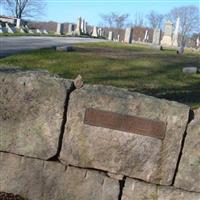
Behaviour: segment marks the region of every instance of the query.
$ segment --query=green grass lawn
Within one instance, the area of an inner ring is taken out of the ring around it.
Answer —
[[[177,101],[190,105],[194,108],[200,107],[200,74],[190,75],[186,75],[182,73],[182,68],[188,66],[196,66],[200,67],[200,62],[199,58],[200,54],[192,52],[186,52],[183,56],[177,55],[175,50],[166,50],[162,51],[138,44],[132,45],[128,45],[117,43],[104,42],[100,43],[89,43],[76,45],[77,48],[72,52],[57,52],[53,49],[45,49],[32,51],[4,58],[0,60],[0,66],[18,66],[24,69],[46,69],[51,72],[59,75],[65,78],[73,78],[80,74],[82,75],[85,83],[111,85],[124,88],[128,88],[129,90]]]

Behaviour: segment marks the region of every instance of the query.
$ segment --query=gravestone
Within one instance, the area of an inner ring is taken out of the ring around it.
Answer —
[[[45,29],[41,32],[43,32],[43,34],[48,34],[47,30]]]
[[[126,28],[125,32],[125,36],[124,41],[126,43],[131,43],[132,39],[132,28]]]
[[[180,22],[180,18],[178,17],[176,22],[176,26],[173,34],[173,40],[172,44],[174,47],[178,47],[178,38],[179,30]]]
[[[111,31],[109,31],[108,36],[108,40],[112,41],[113,39],[113,32]]]
[[[118,43],[120,40],[120,35],[118,33],[117,38]]]
[[[0,33],[3,33],[3,29],[1,23],[0,24]]]
[[[16,28],[20,29],[22,24],[22,20],[17,18],[16,23]]]
[[[165,24],[164,30],[164,34],[162,39],[161,41],[161,45],[166,46],[172,46],[172,35],[173,27],[173,23],[169,21],[168,20]]]
[[[57,29],[56,34],[61,35],[65,34],[64,33],[64,24],[62,23],[57,23]]]
[[[200,46],[200,41],[199,36],[196,40],[196,47],[199,48]]]
[[[160,44],[161,30],[157,28],[155,28],[154,31],[153,36],[153,40],[152,44],[155,45],[160,45]]]
[[[85,35],[85,21],[86,20],[82,19],[81,24],[81,33],[84,33]]]
[[[88,32],[88,24],[89,23],[85,22],[84,29],[84,33],[87,34]]]
[[[92,36],[94,37],[98,37],[98,33],[97,28],[96,26],[93,27]]]
[[[41,34],[42,33],[40,29],[36,29],[36,32],[37,34]]]
[[[20,33],[25,33],[24,29],[22,27],[18,30],[20,30]]]
[[[145,31],[145,35],[143,41],[144,42],[148,42],[148,30]]]
[[[65,164],[69,164],[81,167],[98,169],[135,178],[141,179],[145,181],[160,184],[169,185],[172,183],[181,147],[181,144],[188,120],[189,110],[188,106],[173,101],[169,101],[131,92],[113,87],[84,85],[81,89],[75,91],[71,94],[68,109],[68,119],[63,142],[60,158],[61,162]]]
[[[10,27],[8,23],[6,23],[6,28],[8,33],[12,33],[13,35],[14,32],[12,28]]]
[[[79,17],[77,22],[76,31],[75,30],[76,34],[80,35],[81,33],[81,29],[82,19],[83,18]]]

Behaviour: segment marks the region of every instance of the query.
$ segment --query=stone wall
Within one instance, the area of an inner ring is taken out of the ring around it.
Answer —
[[[5,70],[0,71],[0,192],[11,193],[21,196],[30,200],[153,200],[200,200],[200,110],[193,112],[188,106],[175,102],[148,96],[113,87],[97,85],[86,85],[79,89],[81,82],[74,82],[70,80],[65,80],[45,72],[26,72],[15,70]],[[127,123],[131,120],[136,124]]]

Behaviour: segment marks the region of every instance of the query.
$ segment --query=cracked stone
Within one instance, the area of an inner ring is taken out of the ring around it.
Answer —
[[[189,110],[188,106],[175,102],[156,98],[136,93],[129,92],[125,90],[112,87],[98,86],[92,86],[86,85],[80,89],[73,92],[70,97],[67,122],[60,158],[61,162],[85,168],[94,168],[110,172],[116,174],[123,175],[144,180],[149,182],[167,185],[171,184],[173,179],[179,154],[181,148],[181,144],[188,120]],[[135,116],[162,121],[167,124],[165,136],[164,140],[116,130],[88,125],[84,124],[84,117],[86,108],[92,108],[107,111],[115,112],[121,114]]]
[[[63,165],[57,162],[44,161],[37,159],[27,158],[7,153],[0,153],[0,175],[1,179],[0,180],[1,190],[7,193],[19,194],[25,198],[33,200],[40,200],[38,199],[47,200],[95,200],[117,200],[119,193],[119,185],[117,180],[113,179],[107,177],[105,173],[92,170],[87,170],[69,166],[67,168]]]
[[[11,152],[11,153],[44,159],[47,159],[55,155],[57,150],[61,124],[63,115],[64,103],[66,96],[66,90],[71,86],[71,81],[61,79],[53,76],[45,72],[19,72],[12,71],[7,73],[1,72],[0,75],[0,139],[1,137],[0,146],[0,151]]]
[[[173,187],[167,186],[158,186],[153,184],[147,183],[141,181],[128,178],[126,180],[125,186],[123,191],[122,200],[169,200],[199,200],[200,198],[200,193],[190,192],[185,191],[183,190],[177,189]]]
[[[200,109],[199,109],[195,111],[194,116],[194,120],[190,122],[188,126],[187,133],[184,146],[182,155],[179,166],[177,175],[175,181],[175,186],[186,190],[200,192]]]

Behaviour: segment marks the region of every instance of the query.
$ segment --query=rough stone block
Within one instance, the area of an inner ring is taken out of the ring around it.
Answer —
[[[177,189],[173,187],[165,186],[159,186],[152,184],[147,183],[140,181],[128,178],[127,177],[125,184],[124,190],[123,191],[122,200],[199,200],[200,198],[200,193],[198,193],[188,192],[183,190]]]
[[[2,72],[0,74],[0,147],[0,151],[11,152],[16,154],[39,158],[43,159],[47,159],[55,155],[57,151],[61,125],[63,114],[67,88],[70,87],[71,82],[51,76],[47,73],[41,72],[19,72],[11,71],[6,73]]]
[[[194,119],[189,125],[187,131],[187,133],[183,150],[183,152],[179,166],[178,172],[175,181],[175,186],[186,190],[200,192],[200,109],[196,110],[198,111],[195,111]]]
[[[32,200],[117,200],[119,193],[119,186],[118,181],[107,177],[104,173],[99,172],[91,170],[81,169],[73,167],[66,167],[60,163],[22,157],[5,153],[0,153],[0,179],[1,191],[9,193],[18,194],[25,198]]]
[[[81,167],[101,169],[115,174],[119,174],[137,178],[150,182],[169,185],[172,181],[181,147],[182,138],[185,131],[188,120],[189,107],[185,105],[170,101],[158,99],[153,97],[146,96],[138,93],[132,93],[125,90],[112,87],[98,86],[91,86],[85,85],[82,89],[75,91],[71,94],[68,110],[68,117],[67,124],[63,140],[63,144],[60,156],[61,162]],[[167,125],[164,139],[160,139],[112,129],[88,125],[84,123],[86,108],[91,108],[106,111],[110,111],[124,115],[135,116],[163,122]]]

